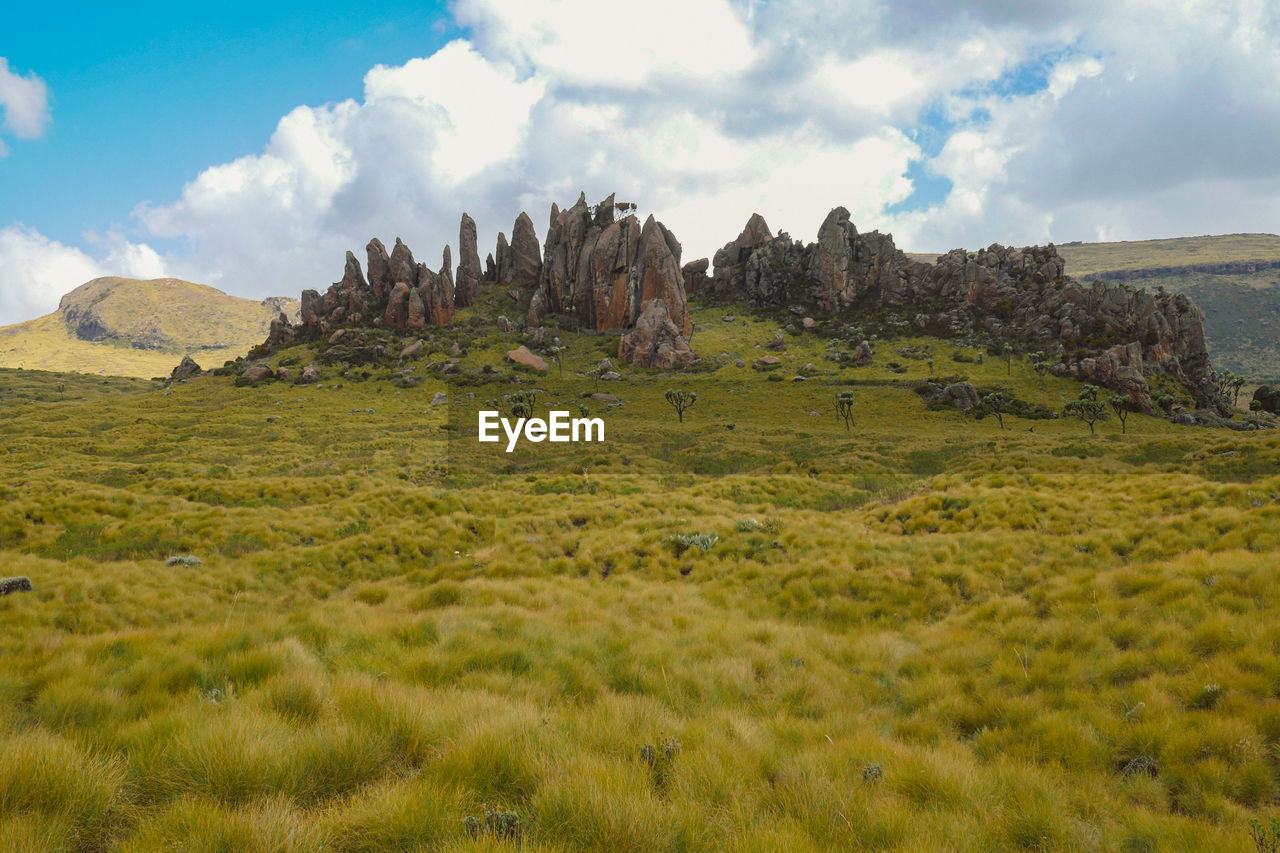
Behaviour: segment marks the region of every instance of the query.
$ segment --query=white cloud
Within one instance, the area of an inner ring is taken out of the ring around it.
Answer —
[[[44,81],[33,72],[23,76],[11,70],[6,57],[0,57],[0,103],[4,116],[3,128],[19,138],[38,138],[43,132],[49,120],[48,88]],[[0,157],[7,153],[7,149],[0,145]]]
[[[34,229],[20,225],[0,227],[0,325],[9,325],[56,311],[60,298],[71,290],[92,279],[108,275],[142,278],[164,277],[164,266],[158,254],[147,245],[131,243],[119,234],[112,233],[102,237],[87,234],[87,240],[101,248],[101,257],[94,257],[82,250],[49,238]]]
[[[136,220],[151,233],[190,247],[159,258],[144,245],[97,243],[95,262],[168,272],[253,297],[321,289],[340,274],[343,251],[401,236],[433,267],[445,242],[456,246],[458,216],[465,209],[479,222],[482,257],[524,208],[543,235],[549,203],[572,204],[581,188],[593,202],[613,191],[663,219],[684,244],[686,259],[712,254],[757,210],[775,229],[809,240],[831,206],[846,205],[859,229],[892,230],[903,248],[925,250],[977,245],[1280,229],[1280,86],[1280,7],[1256,0],[1159,4],[1144,0],[1068,0],[1053,4],[934,0],[658,0],[628,11],[592,0],[455,0],[454,16],[469,31],[430,56],[368,71],[362,99],[297,108],[282,118],[260,153],[206,169],[172,200],[139,205]],[[951,194],[924,210],[888,213],[913,192],[906,175],[913,162],[951,181]]]

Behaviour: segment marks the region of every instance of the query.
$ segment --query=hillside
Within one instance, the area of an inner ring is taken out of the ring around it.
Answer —
[[[173,279],[139,280],[111,277],[92,280],[63,296],[57,312],[30,321],[0,328],[0,366],[149,378],[167,374],[183,355],[190,354],[206,366],[217,366],[244,353],[267,334],[270,322],[282,310],[296,314],[298,301],[278,299],[261,301],[230,296],[212,287]]]
[[[775,369],[750,368],[789,315],[754,312],[746,304],[690,302],[694,346],[709,358],[688,370],[662,371],[615,363],[616,380],[597,379],[600,358],[616,356],[619,335],[548,320],[563,363],[543,373],[516,366],[505,354],[531,337],[497,325],[510,303],[500,286],[487,285],[444,329],[364,332],[386,355],[368,361],[369,347],[319,341],[283,346],[264,359],[271,368],[319,366],[319,383],[236,387],[234,370],[156,391],[95,379],[0,370],[0,434],[9,450],[0,466],[0,559],[36,589],[0,599],[0,836],[13,849],[176,849],[199,837],[212,850],[879,850],[1010,849],[1223,851],[1249,848],[1249,821],[1274,815],[1277,800],[1280,482],[1278,433],[1193,429],[1140,413],[1090,429],[1076,419],[973,418],[925,403],[914,389],[945,373],[1058,411],[1081,384],[909,330],[878,338],[869,366],[828,358],[849,344],[839,321],[785,334]],[[533,389],[535,414],[585,405],[608,429],[602,444],[523,444],[512,453],[477,442],[477,411]],[[669,387],[698,394],[682,423],[663,397]],[[831,404],[836,392],[854,392],[854,423],[846,430]],[[201,565],[165,564],[190,553]]]

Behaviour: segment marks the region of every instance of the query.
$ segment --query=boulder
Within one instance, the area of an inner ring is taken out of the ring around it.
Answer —
[[[321,377],[319,369],[313,364],[308,364],[301,372],[296,382],[298,384],[312,384],[318,382]]]
[[[525,346],[521,346],[507,353],[507,357],[514,362],[540,371],[544,371],[548,370],[548,365],[542,358],[533,353]]]
[[[171,384],[182,381],[200,374],[203,371],[199,364],[192,359],[190,355],[186,355],[171,373],[166,384]]]
[[[414,357],[421,353],[425,345],[424,339],[419,339],[408,345],[402,349],[399,355],[399,361],[404,361]]]
[[[431,405],[440,405],[447,402],[447,395],[443,392],[436,392],[430,400]]]
[[[323,301],[318,291],[311,289],[302,290],[301,298],[300,319],[304,329],[310,334],[319,333]]]
[[[514,331],[514,327],[510,319],[504,315],[500,315],[497,319],[496,324],[499,331],[506,333]]]
[[[605,393],[593,393],[591,397],[594,401],[602,403],[617,403],[621,401],[616,395]]]
[[[965,381],[946,385],[942,392],[942,401],[963,411],[967,411],[980,403],[980,397],[975,387],[970,382]]]
[[[707,274],[710,262],[708,258],[701,258],[685,264],[681,269],[682,278],[686,295],[698,292],[709,285],[711,280]]]
[[[760,370],[767,370],[776,368],[781,365],[781,359],[776,356],[768,355],[770,356],[764,356],[756,360],[753,364],[753,368]],[[737,366],[741,366],[740,362]]]
[[[1280,415],[1280,389],[1266,385],[1262,385],[1255,390],[1251,400],[1257,405],[1251,405],[1249,408]]]
[[[241,375],[242,384],[255,385],[263,381],[273,379],[275,375],[271,368],[265,365],[259,364],[255,364],[250,366],[243,371]]]
[[[483,274],[477,246],[477,231],[475,222],[465,211],[461,218],[459,233],[459,264],[457,270],[454,295],[454,306],[464,308],[473,305],[478,294]]]
[[[785,337],[783,331],[777,330],[773,335],[769,342],[766,344],[766,348],[777,351],[781,350],[785,348]]]
[[[618,355],[619,359],[641,367],[656,367],[666,369],[693,363],[696,357],[674,322],[663,299],[655,297],[649,301],[636,323],[634,329],[620,338]]]

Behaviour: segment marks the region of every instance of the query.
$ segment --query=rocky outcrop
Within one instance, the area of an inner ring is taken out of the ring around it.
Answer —
[[[190,355],[186,355],[176,367],[174,368],[166,382],[166,386],[178,382],[197,376],[202,373],[202,369],[199,364],[192,359]]]
[[[522,212],[517,218],[513,227],[511,244],[509,250],[509,261],[506,268],[506,278],[500,278],[500,283],[506,286],[516,283],[535,286],[539,281],[543,262],[541,248],[532,221],[527,213]]]
[[[763,217],[754,212],[739,236],[716,252],[713,258],[714,270],[712,289],[716,295],[723,295],[742,290],[743,265],[757,248],[773,239],[773,235]]]
[[[1274,389],[1266,384],[1257,388],[1253,394],[1250,408],[1274,414],[1280,414],[1280,389]]]
[[[663,299],[657,296],[648,301],[634,328],[620,339],[618,358],[640,367],[654,367],[668,369],[693,363],[697,359],[671,316]]]
[[[702,258],[686,263],[681,270],[686,295],[697,293],[709,285],[711,280],[707,274],[710,259]]]
[[[1098,282],[1085,284],[1065,276],[1065,263],[1053,246],[1013,248],[996,244],[973,253],[955,249],[931,264],[913,262],[897,249],[890,235],[857,232],[845,208],[836,208],[824,219],[815,244],[801,245],[783,234],[767,240],[762,218],[754,216],[740,237],[716,254],[715,290],[736,295],[759,307],[810,304],[835,314],[864,303],[912,318],[918,327],[954,333],[980,332],[1054,354],[1061,361],[1055,373],[1082,377],[1129,395],[1143,410],[1151,410],[1147,375],[1163,371],[1187,386],[1200,405],[1228,414],[1228,407],[1216,388],[1204,341],[1203,316],[1187,297]]]
[[[328,338],[340,327],[382,326],[399,330],[446,325],[454,316],[455,292],[450,247],[444,247],[442,267],[438,273],[415,261],[412,251],[398,237],[389,255],[381,241],[374,237],[366,246],[369,276],[367,281],[353,253],[347,251],[343,276],[322,295],[316,290],[303,290],[299,315],[300,327],[290,327],[283,316],[273,323],[267,346],[272,347],[285,343],[296,333],[308,338]]]
[[[464,308],[473,305],[478,294],[480,281],[484,278],[477,247],[477,231],[475,221],[466,213],[462,213],[459,231],[459,264],[457,269],[454,296],[455,307]]]
[[[633,214],[616,221],[613,194],[592,208],[582,193],[575,204],[562,210],[553,206],[539,284],[526,317],[526,328],[532,330],[540,326],[547,315],[573,315],[579,325],[600,330],[634,327],[649,301],[659,298],[665,302],[670,317],[682,334],[688,334],[689,324],[683,274],[679,266],[681,247],[675,236],[651,215],[642,226]]]

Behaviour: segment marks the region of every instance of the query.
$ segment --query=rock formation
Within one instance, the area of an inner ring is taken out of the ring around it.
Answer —
[[[479,286],[483,273],[477,247],[477,231],[475,222],[468,214],[462,213],[459,231],[459,264],[457,268],[454,301],[455,307],[464,308],[473,305],[478,294]]]
[[[713,289],[718,293],[735,293],[757,307],[812,304],[836,314],[863,301],[911,317],[918,327],[955,332],[977,332],[1018,340],[1053,353],[1061,360],[1054,372],[1100,383],[1127,395],[1148,412],[1152,403],[1145,376],[1164,371],[1189,387],[1199,404],[1227,414],[1228,408],[1215,387],[1204,341],[1203,315],[1186,297],[1097,282],[1085,284],[1065,276],[1065,263],[1053,246],[1012,248],[996,244],[973,253],[955,249],[932,264],[915,263],[895,247],[891,236],[874,232],[859,234],[842,207],[826,216],[815,244],[803,245],[783,234],[771,239],[761,217],[753,215],[740,237],[717,252]]]
[[[301,327],[291,327],[283,314],[272,325],[267,347],[280,346],[297,333],[309,338],[328,337],[338,327],[384,326],[394,329],[419,329],[429,325],[445,325],[453,319],[455,299],[450,247],[444,247],[442,268],[438,273],[415,261],[412,251],[398,237],[390,254],[381,241],[374,237],[366,246],[369,276],[367,282],[352,251],[347,252],[343,276],[322,295],[316,290],[303,290],[299,315]]]
[[[563,210],[553,207],[541,276],[526,318],[526,329],[536,329],[548,314],[573,315],[581,326],[602,330],[634,327],[649,301],[658,297],[664,301],[670,318],[684,336],[690,330],[680,258],[681,246],[672,233],[650,215],[642,227],[633,214],[614,221],[615,206],[613,194],[591,209],[582,193],[575,204]]]
[[[672,320],[664,300],[659,296],[648,301],[634,328],[620,339],[618,354],[620,359],[641,367],[654,367],[668,369],[693,363],[696,357],[678,328]]]

